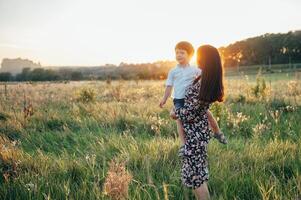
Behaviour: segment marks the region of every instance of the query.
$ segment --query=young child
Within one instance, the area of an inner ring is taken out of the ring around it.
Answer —
[[[178,63],[174,68],[169,71],[168,76],[166,82],[166,87],[164,95],[160,103],[160,107],[163,108],[167,100],[171,95],[173,89],[174,89],[172,97],[173,99],[174,107],[171,111],[170,114],[172,118],[176,119],[178,132],[182,147],[185,142],[185,135],[182,124],[180,120],[175,118],[174,110],[184,106],[185,89],[190,85],[191,85],[194,79],[201,74],[201,70],[194,66],[190,66],[189,62],[192,57],[194,53],[194,48],[189,42],[183,41],[176,44],[175,49],[176,59]],[[221,132],[217,124],[210,111],[207,111],[208,117],[208,121],[214,133],[214,137],[218,139],[221,143],[226,144],[227,140]]]

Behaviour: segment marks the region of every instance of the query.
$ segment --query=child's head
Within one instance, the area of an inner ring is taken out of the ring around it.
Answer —
[[[177,60],[179,64],[184,65],[184,64],[188,64],[194,53],[194,49],[192,45],[188,42],[184,41],[182,41],[176,44],[178,45],[175,46],[176,60]]]

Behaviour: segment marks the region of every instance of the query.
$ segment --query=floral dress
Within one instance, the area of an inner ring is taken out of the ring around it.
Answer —
[[[208,123],[207,110],[209,109],[210,103],[205,102],[201,101],[198,97],[200,89],[200,80],[188,87],[186,91],[184,107],[182,107],[176,110],[176,115],[182,122],[184,130],[186,141],[183,147],[182,165],[181,172],[181,179],[183,184],[188,187],[192,187],[194,189],[200,187],[203,183],[209,179],[208,163],[207,146],[211,137],[212,133]]]

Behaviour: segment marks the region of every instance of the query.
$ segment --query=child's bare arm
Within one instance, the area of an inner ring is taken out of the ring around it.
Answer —
[[[211,128],[214,133],[220,133],[220,129],[217,122],[210,111],[208,109],[207,111],[208,121]]]
[[[172,86],[166,86],[165,92],[163,97],[161,101],[160,102],[159,106],[160,106],[162,109],[165,104],[167,100],[170,96],[172,91]]]

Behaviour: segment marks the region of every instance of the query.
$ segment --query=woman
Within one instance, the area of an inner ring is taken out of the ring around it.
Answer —
[[[196,78],[192,85],[186,90],[185,101],[184,107],[180,108],[175,111],[178,118],[182,121],[185,134],[186,134],[186,141],[182,149],[183,153],[182,160],[181,178],[184,185],[193,189],[198,200],[199,199],[209,199],[209,192],[207,186],[207,182],[209,178],[208,165],[207,146],[211,137],[212,132],[208,124],[208,116],[207,111],[212,103],[216,101],[222,102],[224,96],[223,73],[223,68],[221,62],[220,56],[216,48],[209,45],[199,46],[197,53],[197,64],[200,69],[202,69],[202,75]]]

